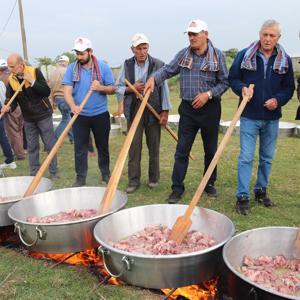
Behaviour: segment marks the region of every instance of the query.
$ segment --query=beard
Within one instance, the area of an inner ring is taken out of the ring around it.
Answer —
[[[91,56],[89,52],[88,54],[88,58],[85,60],[81,60],[83,59],[79,60],[79,62],[82,66],[83,65],[87,64],[91,59]]]

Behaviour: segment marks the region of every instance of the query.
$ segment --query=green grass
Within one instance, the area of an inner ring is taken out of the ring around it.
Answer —
[[[236,168],[239,149],[239,136],[232,136],[224,152],[218,165],[218,178],[216,185],[220,196],[213,200],[203,194],[198,205],[218,211],[228,216],[235,224],[237,231],[241,231],[257,227],[275,225],[297,226],[300,222],[300,208],[299,201],[300,197],[299,184],[300,156],[299,145],[300,139],[295,137],[279,138],[269,186],[270,195],[276,204],[271,210],[255,205],[251,198],[251,214],[246,217],[236,214],[234,210],[236,182]],[[161,297],[152,293],[147,290],[128,286],[105,286],[97,287],[97,278],[84,267],[72,266],[61,266],[51,269],[47,267],[48,263],[23,256],[22,254],[0,247],[0,299],[161,299]],[[129,195],[127,207],[156,203],[164,203],[170,191],[173,156],[175,149],[175,142],[163,129],[161,143],[161,179],[159,187],[151,191],[146,187],[147,179],[148,158],[146,146],[144,144],[142,160],[142,185],[136,193]],[[191,150],[198,160],[190,161],[188,172],[185,180],[186,190],[182,203],[189,203],[202,177],[203,169],[203,152],[200,134]],[[75,177],[74,168],[73,147],[66,141],[58,153],[60,179],[55,180],[54,189],[70,187]],[[223,98],[222,107],[222,120],[230,120],[234,114],[237,104],[237,97],[231,92],[227,92]],[[123,135],[110,137],[111,169],[113,168],[115,161],[125,139]],[[92,156],[89,160],[89,169],[87,181],[87,185],[101,185],[97,167],[97,160]],[[284,107],[283,120],[295,122],[294,118],[298,102],[295,98]],[[28,175],[28,161],[18,162],[18,169],[6,171],[6,176]],[[179,102],[178,97],[178,88],[172,84],[171,93],[173,105],[172,114],[176,114]],[[127,167],[125,166],[119,185],[119,190],[124,190],[127,184]],[[110,99],[110,112],[116,111],[116,100],[113,95]],[[257,164],[257,152],[256,161],[253,171],[253,179],[250,186],[253,187]],[[218,138],[222,139],[223,133]],[[4,158],[0,157],[0,161]]]

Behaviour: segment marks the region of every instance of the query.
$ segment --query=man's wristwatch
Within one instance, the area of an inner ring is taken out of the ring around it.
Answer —
[[[212,92],[211,91],[207,91],[208,98],[210,101],[213,97]]]

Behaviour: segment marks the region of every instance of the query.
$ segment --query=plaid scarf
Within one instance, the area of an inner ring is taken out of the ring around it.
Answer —
[[[102,85],[102,82],[100,74],[100,70],[96,57],[92,54],[91,53],[92,65],[92,71],[91,82],[93,82],[94,80],[98,80]],[[73,74],[73,80],[71,81],[78,82],[80,81],[80,77],[82,65],[76,59],[76,62],[75,62],[72,74]]]
[[[204,56],[203,62],[200,68],[201,71],[205,71],[218,72],[219,70],[218,61],[216,51],[210,40],[208,38],[208,48],[205,58]],[[192,68],[193,60],[192,51],[191,47],[188,47],[179,63],[180,66],[183,67],[190,69]]]
[[[260,43],[259,41],[255,41],[249,46],[244,55],[244,57],[241,64],[241,69],[246,69],[251,71],[255,71],[257,68],[256,57],[257,51],[258,51],[260,47]],[[280,44],[276,45],[277,54],[274,62],[273,69],[276,73],[280,74],[284,74],[287,72],[288,68],[288,56],[283,48]]]

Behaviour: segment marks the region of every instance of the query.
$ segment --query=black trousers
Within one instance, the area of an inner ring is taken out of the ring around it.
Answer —
[[[178,109],[180,117],[178,132],[178,141],[174,158],[175,160],[172,176],[172,190],[181,194],[185,191],[184,183],[189,161],[189,155],[196,136],[200,129],[203,143],[204,153],[204,174],[207,169],[217,149],[218,143],[218,132],[221,113],[221,105],[219,99],[214,98],[214,99],[208,101],[202,108],[198,109],[193,108],[190,101],[182,101]],[[212,184],[216,181],[217,175],[217,170],[216,167],[210,178],[208,183]]]
[[[98,153],[98,164],[100,172],[104,176],[110,175],[109,162],[110,164],[109,149],[110,116],[108,112],[107,112],[94,116],[81,116],[80,114],[73,125],[74,142],[75,156],[75,169],[77,176],[84,178],[87,176],[88,164],[88,149],[89,143],[90,131],[92,131],[94,136],[96,146]]]

